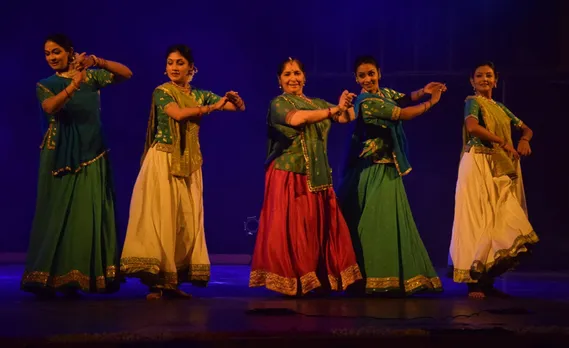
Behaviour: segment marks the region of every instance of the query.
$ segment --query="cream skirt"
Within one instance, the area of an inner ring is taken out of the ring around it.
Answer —
[[[170,174],[171,154],[159,151],[154,146],[147,153],[133,190],[127,232],[121,258],[121,271],[124,276],[141,278],[142,282],[152,287],[176,288],[182,282],[191,282],[197,285],[206,285],[210,276],[210,264],[204,232],[203,187],[201,169],[192,173],[189,178],[174,177]]]
[[[454,281],[462,283],[475,283],[485,273],[495,276],[513,266],[519,253],[527,251],[526,244],[533,244],[538,242],[538,238],[528,219],[520,162],[516,164],[518,177],[513,180],[508,176],[493,177],[491,154],[464,153],[460,163],[455,199],[455,210],[450,253]]]

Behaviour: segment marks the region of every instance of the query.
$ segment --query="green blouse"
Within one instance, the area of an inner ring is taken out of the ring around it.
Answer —
[[[44,150],[55,152],[53,167],[51,169],[53,175],[63,175],[77,172],[83,167],[91,163],[104,154],[106,150],[100,116],[100,90],[115,81],[112,72],[101,69],[87,69],[86,78],[79,88],[60,110],[50,115],[41,109],[47,125],[44,138],[40,147]],[[38,82],[36,86],[36,94],[40,103],[64,90],[71,83],[72,79],[53,75]]]
[[[398,121],[401,109],[398,105],[396,101],[406,95],[389,88],[380,88],[381,94],[376,98],[368,98],[361,103],[360,115],[365,125],[367,126],[360,139],[364,144],[362,150],[376,163],[394,163],[393,152],[393,139],[387,124],[392,121]]]
[[[406,138],[400,118],[401,109],[397,101],[405,96],[404,94],[388,88],[380,88],[379,93],[372,94],[364,91],[355,100],[356,126],[351,139],[346,168],[356,166],[359,161],[363,160],[378,164],[384,164],[393,163],[401,176],[408,174],[412,169],[408,160]]]
[[[303,125],[299,127],[290,126],[285,122],[288,114],[300,110],[316,110],[328,108],[332,105],[321,99],[311,99],[290,94],[284,94],[272,99],[267,118],[268,128],[268,154],[266,166],[273,162],[276,169],[307,175],[308,188],[311,192],[322,191],[332,186],[331,169],[328,162],[327,151],[328,134],[331,127],[331,119],[326,119],[316,123]]]
[[[473,98],[466,99],[464,110],[464,117],[465,121],[468,117],[473,117],[478,121],[481,126],[485,127],[484,121],[482,116],[482,112],[480,104]],[[466,148],[466,153],[472,147],[480,149],[486,148],[491,149],[493,148],[493,144],[488,141],[484,141],[477,137],[471,135],[467,133]],[[511,120],[512,125],[518,128],[522,126],[523,122],[518,118],[503,104],[499,102],[495,102],[505,113]]]
[[[156,116],[155,142],[167,144],[172,144],[172,131],[169,124],[170,118],[164,111],[165,106],[171,103],[177,103],[171,93],[160,86],[153,91],[153,101],[156,108],[155,118]],[[210,91],[198,89],[192,87],[191,90],[190,95],[197,102],[197,106],[201,106],[212,105],[219,101],[222,97]],[[199,123],[199,120],[194,121]]]
[[[202,166],[202,157],[199,140],[200,118],[191,118],[181,121],[177,121],[167,115],[164,109],[168,104],[174,103],[181,108],[190,108],[214,104],[222,98],[211,92],[192,87],[189,93],[169,82],[159,86],[154,90],[147,131],[143,160],[150,148],[156,146],[157,150],[172,153],[170,172],[175,177],[188,177]]]

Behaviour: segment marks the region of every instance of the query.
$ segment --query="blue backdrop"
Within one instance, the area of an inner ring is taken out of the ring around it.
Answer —
[[[1,203],[0,251],[25,252],[34,209],[41,130],[39,108],[35,95],[35,82],[52,74],[43,56],[43,37],[52,32],[66,32],[74,41],[76,50],[125,63],[135,74],[130,81],[102,91],[102,114],[111,152],[117,192],[120,241],[125,233],[131,191],[138,172],[153,88],[165,81],[165,48],[174,43],[185,43],[193,48],[198,72],[194,84],[220,94],[236,89],[248,104],[246,113],[216,113],[204,119],[201,135],[204,163],[204,191],[206,236],[211,253],[250,253],[255,239],[245,233],[243,223],[249,216],[258,216],[262,204],[266,137],[265,118],[269,101],[279,93],[276,72],[278,63],[289,56],[300,58],[307,68],[306,94],[335,102],[343,89],[359,92],[352,73],[353,59],[360,54],[372,54],[379,58],[384,77],[381,84],[405,92],[418,89],[431,80],[446,82],[449,89],[437,107],[406,125],[414,171],[404,179],[417,224],[435,264],[445,265],[453,219],[454,193],[461,142],[461,129],[464,98],[472,91],[468,80],[471,67],[482,60],[493,59],[502,73],[496,97],[535,130],[533,157],[523,162],[531,220],[542,241],[530,266],[545,268],[567,267],[565,251],[569,246],[569,227],[566,216],[569,211],[569,187],[563,171],[564,147],[561,142],[568,128],[566,109],[569,27],[562,19],[568,8],[562,1],[539,2],[514,0],[337,2],[318,0],[276,2],[268,1],[176,1],[148,3],[104,0],[84,2],[69,1],[49,2],[32,1],[0,5],[2,38],[0,62],[4,68],[1,98],[2,121],[0,182],[4,191]],[[351,127],[338,125],[332,130],[329,153],[336,184]]]

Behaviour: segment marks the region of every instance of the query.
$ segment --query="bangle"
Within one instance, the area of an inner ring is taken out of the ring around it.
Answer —
[[[101,58],[97,58],[97,65],[98,67],[106,69],[106,67],[107,63],[105,59]]]
[[[519,141],[525,141],[529,142],[530,140],[529,139],[525,137],[521,137]]]
[[[91,57],[93,61],[93,66],[98,67],[99,67],[99,63],[98,59],[95,55],[91,55]]]
[[[424,107],[424,109],[423,113],[425,113],[430,107],[430,101],[425,102],[423,103]]]
[[[331,108],[329,106],[328,109],[328,113],[327,118],[331,118],[332,116]]]

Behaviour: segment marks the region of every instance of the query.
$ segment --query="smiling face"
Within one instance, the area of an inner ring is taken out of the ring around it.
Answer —
[[[476,69],[473,76],[470,80],[473,87],[478,94],[486,95],[490,95],[493,88],[495,88],[497,84],[497,78],[494,71],[491,67],[487,65],[483,65]]]
[[[71,55],[73,52],[66,51],[63,47],[52,41],[47,41],[44,46],[44,51],[46,60],[52,69],[59,71],[64,71],[68,68]]]
[[[187,59],[180,54],[181,53],[176,51],[169,54],[167,58],[166,72],[171,81],[177,84],[186,84],[192,79],[195,72],[194,65],[189,63]]]
[[[372,64],[368,63],[364,63],[359,65],[356,71],[356,81],[366,92],[371,93],[376,93],[379,89],[379,81],[381,78],[381,74],[378,67]]]
[[[284,68],[282,72],[279,77],[279,82],[284,92],[297,95],[302,95],[303,87],[306,81],[305,75],[298,63],[296,61],[292,61],[285,64]]]

